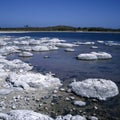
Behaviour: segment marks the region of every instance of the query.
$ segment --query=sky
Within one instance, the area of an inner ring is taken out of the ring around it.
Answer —
[[[60,25],[68,25],[78,27],[97,27],[116,28],[120,28],[120,0],[0,0],[0,27],[22,27],[26,25],[33,27],[42,27]]]

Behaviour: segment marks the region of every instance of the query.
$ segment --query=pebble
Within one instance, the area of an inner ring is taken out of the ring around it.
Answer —
[[[60,92],[61,90],[62,92],[66,90],[64,88],[60,88]]]
[[[16,106],[14,105],[13,104],[11,108],[13,109],[16,109]]]
[[[73,100],[76,98],[74,96],[70,96],[70,99]]]
[[[70,98],[66,97],[65,100],[66,101],[70,101]]]
[[[80,101],[74,101],[73,104],[79,106],[85,106],[86,104],[86,102]]]
[[[56,90],[54,90],[53,93],[55,94],[59,91]]]
[[[71,93],[71,89],[67,89],[66,93],[67,91],[67,93]]]

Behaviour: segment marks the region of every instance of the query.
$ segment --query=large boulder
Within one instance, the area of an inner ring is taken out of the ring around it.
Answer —
[[[14,110],[10,111],[10,112],[6,114],[2,113],[0,113],[0,119],[5,120],[53,120],[53,119],[46,115],[39,113],[37,113],[31,110]]]
[[[96,98],[102,100],[106,100],[108,98],[113,97],[119,94],[119,92],[118,88],[116,84],[110,80],[100,79],[86,79],[86,80],[78,82],[72,82],[70,85],[72,89],[72,91],[78,95],[85,97],[92,98]]]
[[[84,53],[86,54],[80,54],[76,57],[80,60],[97,60],[97,56],[93,54],[89,53]]]
[[[98,57],[96,58],[99,59],[111,59],[112,57],[112,55],[108,53],[104,52],[90,52]]]
[[[31,110],[12,110],[8,113],[0,113],[0,119],[5,120],[86,120],[86,118],[82,116],[78,115],[73,116],[70,114],[63,116],[57,116],[57,118],[55,119],[52,118],[47,115],[35,112]]]
[[[15,72],[19,71],[17,72],[23,72],[27,71],[32,70],[33,66],[30,66],[29,64],[22,61],[18,59],[15,59],[11,61],[4,59],[0,59],[0,66],[2,66],[2,69],[5,71],[14,71],[12,72],[17,71]]]

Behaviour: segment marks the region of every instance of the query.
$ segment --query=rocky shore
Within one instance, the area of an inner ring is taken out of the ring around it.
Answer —
[[[57,50],[61,48],[65,48],[65,51],[74,52],[74,47],[78,47],[80,45],[92,45],[96,43],[91,42],[81,43],[75,42],[77,43],[68,43],[64,40],[61,40],[57,38],[49,39],[51,38],[46,38],[34,39],[28,36],[22,37],[0,36],[0,113],[0,119],[5,120],[51,120],[55,119],[56,120],[96,120],[101,119],[103,120],[110,116],[103,117],[101,111],[102,107],[98,104],[102,101],[107,101],[109,98],[117,96],[119,92],[117,85],[113,81],[104,79],[92,78],[78,82],[74,81],[66,86],[65,87],[63,82],[52,73],[43,74],[32,70],[35,67],[27,63],[26,63],[19,59],[9,60],[7,58],[8,55],[17,53],[19,57],[31,57],[35,55],[31,52],[40,52],[53,51]],[[79,60],[99,60],[112,59],[112,55],[108,53],[104,52],[90,52],[92,53],[78,55]],[[100,45],[104,43],[99,41]],[[113,43],[108,45],[115,45]]]

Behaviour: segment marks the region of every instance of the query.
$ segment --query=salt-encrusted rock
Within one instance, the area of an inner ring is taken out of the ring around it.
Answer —
[[[5,71],[0,70],[0,81],[5,81],[7,78],[9,74],[8,72],[3,72]]]
[[[30,46],[23,46],[18,48],[20,49],[18,50],[27,51],[32,51],[32,47]]]
[[[74,52],[75,50],[71,48],[66,48],[65,51],[68,52]]]
[[[49,46],[36,46],[32,47],[32,50],[38,52],[45,52],[51,50],[47,47]]]
[[[92,53],[88,53],[80,54],[76,57],[80,60],[98,60],[96,59],[100,60],[111,59],[112,57],[112,55],[108,53],[104,52],[90,52]]]
[[[63,116],[59,116],[54,120],[86,120],[86,118],[82,116],[78,115],[73,116],[70,114]]]
[[[120,46],[120,43],[119,43],[112,41],[108,41],[104,44],[110,46]]]
[[[94,45],[96,43],[94,42],[81,42],[77,41],[79,42],[75,42],[75,44],[80,45]]]
[[[31,45],[39,45],[40,43],[40,41],[39,40],[31,39],[29,41],[30,46]]]
[[[0,46],[8,45],[6,44],[8,43],[2,40],[0,40]]]
[[[0,54],[3,55],[8,55],[14,53],[20,52],[18,49],[20,48],[16,46],[5,46],[0,49]]]
[[[64,47],[69,48],[79,46],[71,43],[56,43],[56,46],[59,47]]]
[[[32,53],[28,52],[23,52],[18,54],[20,55],[18,56],[23,57],[32,57],[34,55]]]
[[[4,65],[2,67],[3,70],[8,71],[16,71],[23,72],[31,70],[33,67],[34,66],[31,66],[27,63],[25,63],[22,61],[18,59],[13,60],[11,61],[4,59],[0,59],[0,64]]]
[[[89,119],[92,120],[98,120],[98,118],[94,116],[90,116]]]
[[[39,113],[37,113],[31,110],[32,111],[28,110],[11,110],[10,112],[6,114],[0,113],[0,119],[7,120],[53,120],[53,119],[46,115]]]
[[[6,95],[12,92],[12,90],[10,89],[0,89],[0,95]]]
[[[110,80],[100,79],[86,79],[86,80],[79,82],[72,82],[70,85],[72,89],[72,91],[78,95],[85,97],[92,98],[96,98],[102,100],[106,100],[108,98],[113,97],[119,94],[119,92],[118,88],[116,84]]]
[[[98,57],[96,58],[99,59],[111,59],[112,57],[112,55],[108,53],[104,52],[90,52]]]
[[[83,53],[85,54],[80,54],[76,57],[80,60],[97,60],[97,56],[94,54],[89,53]]]
[[[31,88],[38,88],[43,89],[41,88],[46,89],[55,89],[57,87],[61,86],[61,83],[59,79],[54,77],[49,74],[45,75],[43,75],[39,73],[36,73],[28,72],[26,73],[18,73],[20,74],[14,73],[10,74],[8,81],[11,83],[12,83],[13,86],[17,87],[21,87],[26,90],[30,89]]]
[[[99,40],[96,42],[103,44],[104,42],[105,41]]]
[[[77,106],[85,106],[86,104],[86,102],[80,101],[74,101],[73,104]]]

